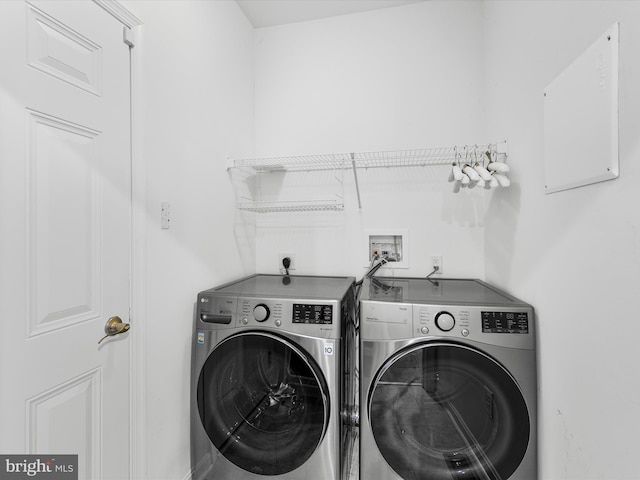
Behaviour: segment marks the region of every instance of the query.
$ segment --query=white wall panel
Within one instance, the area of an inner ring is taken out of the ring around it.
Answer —
[[[545,192],[551,193],[617,178],[619,171],[618,147],[619,133],[618,124],[619,26],[617,22],[609,28],[544,89],[544,134]]]

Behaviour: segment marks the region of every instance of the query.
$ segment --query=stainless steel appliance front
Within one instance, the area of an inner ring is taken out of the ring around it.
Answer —
[[[360,309],[361,355],[360,455],[361,478],[381,480],[417,480],[427,478],[437,480],[480,479],[537,479],[536,421],[536,366],[534,312],[530,306],[482,282],[471,280],[374,278],[363,283]]]
[[[312,277],[256,275],[199,294],[195,320],[192,365],[192,452],[193,478],[199,480],[252,480],[269,478],[276,480],[338,480],[348,475],[348,464],[342,455],[352,447],[353,435],[340,412],[347,408],[350,389],[346,383],[352,381],[343,374],[352,369],[345,360],[344,349],[354,339],[354,279],[350,277]]]

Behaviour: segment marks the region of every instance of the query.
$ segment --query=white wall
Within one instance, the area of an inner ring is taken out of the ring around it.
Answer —
[[[448,146],[501,141],[503,137],[487,139],[484,119],[483,30],[482,3],[471,1],[452,2],[427,2],[320,20],[259,29],[255,32],[255,107],[256,155],[261,156],[362,152]],[[484,204],[490,193],[476,190],[454,195],[447,179],[449,170],[447,166],[358,172],[363,208],[358,211],[353,178],[348,171],[345,177],[345,212],[325,214],[270,214],[256,216],[256,270],[263,273],[278,272],[278,252],[296,253],[297,273],[362,275],[367,265],[366,233],[371,230],[408,231],[410,269],[396,271],[395,275],[427,275],[432,255],[443,255],[445,275],[484,276]],[[315,175],[302,175],[300,182],[317,182]]]
[[[640,419],[640,376],[637,371],[637,340],[640,335],[640,323],[632,303],[640,290],[640,217],[637,212],[640,196],[635,178],[640,172],[640,88],[640,2],[485,1],[486,97],[490,132],[505,136],[510,142],[514,187],[494,195],[489,205],[493,215],[486,220],[486,279],[531,302],[536,309],[539,332],[540,479],[638,479],[636,460]],[[620,177],[615,180],[545,196],[543,185],[543,88],[616,21],[620,21]]]
[[[247,156],[253,148],[253,29],[234,1],[128,1],[124,4],[143,21],[142,68],[143,119],[142,146],[147,175],[146,286],[147,299],[145,335],[146,375],[144,379],[147,399],[146,420],[147,478],[155,480],[173,480],[186,478],[190,470],[189,443],[190,354],[193,310],[197,292],[240,276],[253,273],[253,261],[245,268],[245,248],[237,243],[234,231],[233,197],[226,170],[226,156]],[[171,226],[169,230],[160,229],[160,204],[163,200],[171,203]]]

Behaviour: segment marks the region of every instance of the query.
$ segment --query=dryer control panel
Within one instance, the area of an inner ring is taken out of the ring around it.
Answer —
[[[533,331],[533,310],[528,308],[468,306],[436,305],[413,305],[413,337],[439,336],[450,337],[455,337],[514,348],[534,348],[535,342]]]
[[[416,338],[437,337],[456,338],[515,348],[531,349],[535,346],[533,308],[447,305],[410,304],[395,302],[384,302],[363,300],[360,308],[361,336],[362,340],[402,340]]]

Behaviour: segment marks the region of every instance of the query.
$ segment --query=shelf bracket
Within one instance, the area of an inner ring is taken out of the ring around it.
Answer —
[[[355,157],[355,155],[352,151],[351,155],[352,169],[353,169],[355,185],[357,197],[358,205],[358,207],[361,211],[362,207],[359,186],[357,172]]]

